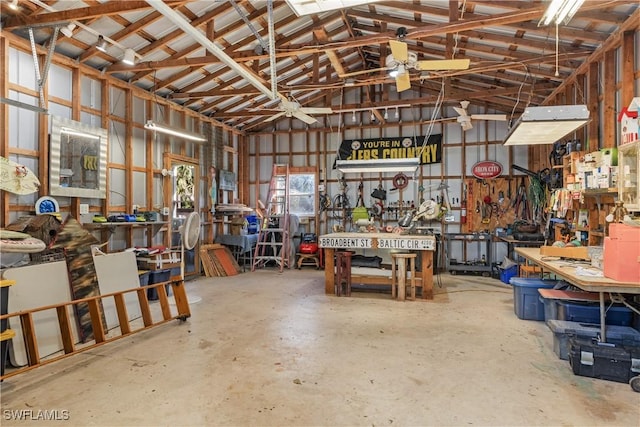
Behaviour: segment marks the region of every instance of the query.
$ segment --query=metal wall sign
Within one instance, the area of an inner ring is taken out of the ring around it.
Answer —
[[[364,235],[362,237],[358,236],[354,233],[335,233],[319,237],[318,243],[321,248],[350,249],[390,249],[413,250],[435,250],[435,239],[430,236],[398,236],[390,235],[393,237],[380,236],[380,234],[368,236]]]
[[[424,144],[424,136],[408,137],[382,138],[365,139],[343,140],[340,146],[339,155],[339,160],[368,160],[412,158],[419,156],[420,160],[420,164],[432,164],[441,163],[442,155],[442,134],[430,135],[426,144]]]
[[[434,250],[435,246],[435,241],[431,239],[420,239],[394,238],[379,238],[377,244],[378,249],[391,249],[414,250]]]
[[[320,237],[318,243],[320,247],[325,248],[361,248],[363,249],[368,248],[372,248],[372,238],[337,237]]]
[[[503,169],[501,164],[495,161],[481,161],[473,164],[471,171],[474,177],[481,179],[492,179],[497,177],[501,175]]]

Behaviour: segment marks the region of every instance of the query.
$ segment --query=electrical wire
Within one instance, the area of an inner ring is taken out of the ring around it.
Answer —
[[[425,149],[429,139],[432,134],[435,121],[439,113],[444,100],[445,86],[444,78],[441,81],[441,89],[435,104],[434,109],[432,113],[431,119],[426,132],[422,147],[417,151],[417,157],[420,158],[422,153]]]

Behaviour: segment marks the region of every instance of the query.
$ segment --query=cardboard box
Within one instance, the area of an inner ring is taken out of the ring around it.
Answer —
[[[590,259],[588,249],[587,247],[577,247],[573,246],[567,247],[543,246],[539,248],[542,255],[549,256],[565,258],[578,259],[583,259],[587,260]]]
[[[609,167],[618,165],[618,153],[617,148],[604,148],[600,150],[602,153],[602,161],[600,165]]]
[[[609,225],[609,236],[604,238],[604,266],[603,270],[605,277],[619,281],[640,283],[640,227],[634,227],[629,225],[617,223],[613,223]]]
[[[242,217],[236,217],[231,220],[230,229],[230,234],[235,235],[240,235],[244,234],[242,230],[246,230],[245,227],[245,219]]]

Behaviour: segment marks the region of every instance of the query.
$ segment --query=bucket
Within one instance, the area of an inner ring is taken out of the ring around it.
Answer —
[[[259,223],[257,215],[250,215],[246,217],[247,225],[248,223],[247,230],[248,234],[254,234],[258,232],[258,225]]]

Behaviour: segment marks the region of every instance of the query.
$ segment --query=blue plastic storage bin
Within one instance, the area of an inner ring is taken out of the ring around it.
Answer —
[[[551,289],[555,287],[558,281],[553,280],[547,280],[532,278],[512,277],[509,284],[513,285],[514,312],[518,318],[525,320],[534,320],[545,321],[545,307],[539,296],[538,289],[542,288]]]
[[[570,347],[569,340],[572,338],[585,339],[593,339],[599,337],[600,333],[600,325],[595,324],[558,320],[549,320],[547,323],[553,334],[553,349],[555,354],[562,360],[568,360]],[[609,343],[632,347],[640,346],[640,332],[628,326],[618,326],[615,325],[606,327],[606,341]]]
[[[570,301],[557,301],[557,319],[560,320],[596,324],[600,324],[600,310],[598,304],[581,303]],[[633,325],[633,312],[628,307],[614,305],[610,307],[607,306],[605,323],[608,325],[629,326]]]
[[[162,270],[154,270],[150,271],[149,282],[150,285],[159,283],[169,281],[171,276],[171,269],[164,269]],[[148,300],[154,301],[159,299],[157,287],[147,289],[147,296]],[[167,295],[171,295],[171,283],[166,283],[165,288]]]
[[[500,269],[500,279],[503,283],[510,284],[510,279],[516,275],[518,270],[518,265],[514,265],[510,267],[505,269]]]
[[[254,234],[258,232],[259,226],[259,221],[257,215],[250,215],[246,217],[246,218],[248,226],[247,229],[248,234]]]
[[[150,276],[150,271],[145,271],[139,270],[138,273],[140,286],[146,286],[149,284]]]

